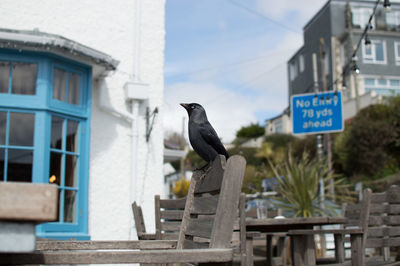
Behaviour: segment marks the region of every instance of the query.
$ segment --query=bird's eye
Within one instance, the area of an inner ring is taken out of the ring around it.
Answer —
[[[192,109],[194,109],[196,107],[192,105],[191,108]]]

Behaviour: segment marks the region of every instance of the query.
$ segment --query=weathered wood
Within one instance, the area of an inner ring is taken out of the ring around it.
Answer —
[[[160,202],[160,208],[169,209],[181,209],[183,210],[185,208],[186,198],[180,198],[178,199],[161,199]]]
[[[161,225],[161,230],[164,232],[162,233],[169,232],[178,232],[180,230],[181,222],[175,221],[173,222],[162,222]]]
[[[351,257],[352,265],[364,265],[364,254],[363,235],[361,234],[352,234],[351,237]]]
[[[369,215],[371,203],[371,196],[372,192],[368,189],[364,191],[362,204],[349,205],[343,208],[344,214],[349,219],[350,223],[344,225],[347,226],[357,226],[357,228],[329,229],[311,230],[292,230],[287,233],[292,237],[292,249],[293,251],[292,258],[295,259],[294,265],[312,265],[316,263],[315,255],[311,255],[314,251],[314,244],[309,246],[307,250],[304,250],[303,242],[306,237],[311,242],[314,234],[334,234],[335,246],[335,262],[340,263],[344,263],[345,258],[344,247],[344,241],[346,241],[345,234],[351,234],[351,243],[352,255],[355,261],[362,261],[364,243],[365,243]],[[358,219],[351,219],[357,217],[355,216],[358,215]],[[352,264],[355,265],[364,265],[362,264]]]
[[[188,235],[206,238],[210,238],[211,236],[211,232],[213,225],[215,217],[205,217],[201,218],[195,219],[192,218],[189,220],[186,234]],[[232,231],[231,234],[232,236]]]
[[[216,158],[211,164],[205,171],[198,182],[198,185],[196,186],[195,193],[202,193],[215,191],[221,189],[221,183],[223,178],[223,174],[225,170],[226,165],[226,161],[225,156],[221,155],[220,155],[216,157]]]
[[[122,241],[121,240],[117,241],[55,241],[51,240],[47,241],[43,240],[38,240],[40,241],[36,241],[36,251],[55,250],[95,250],[102,249],[100,250],[114,249],[112,250],[120,249],[125,250],[142,249],[150,247],[154,249],[170,249],[176,247],[177,241],[151,240],[144,240],[136,241],[132,240]]]
[[[131,251],[89,251],[85,252],[79,251],[56,251],[19,254],[14,254],[10,253],[6,254],[0,254],[0,265],[37,264],[103,264],[126,263],[181,263],[200,262],[204,263],[213,262],[223,262],[233,260],[233,253],[232,249],[197,249],[175,250],[153,250]]]
[[[38,223],[57,220],[58,198],[58,190],[56,185],[50,184],[38,184],[18,182],[0,182],[0,220],[30,221]]]
[[[213,226],[212,235],[210,246],[212,248],[224,248],[228,247],[232,236],[233,224],[236,214],[236,210],[238,207],[239,199],[246,163],[245,158],[235,155],[230,157],[227,163],[222,182],[220,195],[220,199],[218,203],[217,212]]]
[[[223,217],[218,220],[230,229],[229,236],[225,231],[220,234],[218,226],[212,225],[211,241],[207,239],[189,235],[190,231],[209,224],[210,220],[207,215],[191,213],[195,197],[208,197],[199,193],[194,193],[199,181],[203,188],[212,188],[207,183],[215,185],[214,181],[208,177],[210,173],[194,172],[186,201],[184,214],[178,241],[165,241],[159,240],[143,241],[63,241],[59,243],[55,241],[38,242],[38,247],[46,250],[39,250],[34,253],[24,254],[0,254],[0,264],[94,264],[131,263],[193,263],[217,265],[221,262],[228,262],[233,260],[233,248],[229,247],[232,236],[234,219],[232,217],[237,216],[237,212],[240,190],[244,174],[245,163],[243,157],[233,156],[228,160],[227,169],[223,174],[222,184],[220,189],[213,190],[213,194],[220,194],[219,200],[214,204],[217,204],[215,217]],[[211,248],[212,241],[220,236],[228,239],[222,244]],[[224,162],[224,158],[218,157],[216,163]],[[238,162],[240,167],[236,172],[232,173]],[[161,226],[167,226],[168,219]],[[191,220],[196,220],[198,224],[194,224]],[[218,248],[223,245],[229,248]],[[228,221],[225,216],[231,216]],[[142,249],[137,251],[131,249]],[[233,193],[237,195],[227,195]],[[225,213],[230,210],[230,214]],[[175,225],[180,223],[175,221]]]
[[[155,195],[154,197],[155,205],[155,226],[156,230],[155,231],[156,239],[160,240],[161,239],[161,229],[162,231],[161,224],[161,220],[160,215],[161,217],[160,210],[160,197],[159,195]]]
[[[132,205],[132,210],[135,223],[135,225],[139,241],[140,240],[152,240],[156,239],[156,235],[154,234],[152,234],[146,233],[145,222],[144,224],[144,219],[141,207],[134,202]]]
[[[217,206],[217,203],[219,199],[219,194],[217,195],[200,197],[196,197],[194,200],[192,209],[192,213],[195,214],[215,214]]]
[[[160,218],[163,219],[168,220],[172,220],[176,221],[177,220],[181,221],[183,217],[183,210],[161,210],[160,213]]]

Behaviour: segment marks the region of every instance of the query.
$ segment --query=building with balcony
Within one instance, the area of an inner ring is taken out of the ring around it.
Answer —
[[[370,44],[365,44],[365,39],[360,39],[369,21],[370,16],[374,11],[376,1],[356,0],[329,0],[304,27],[303,31],[304,45],[288,60],[288,83],[289,97],[295,94],[312,93],[317,91],[332,90],[343,91],[343,105],[357,105],[353,108],[349,107],[344,109],[352,113],[345,113],[344,117],[352,117],[361,108],[379,100],[381,96],[390,96],[400,93],[400,3],[392,3],[390,12],[386,11],[381,0],[377,7],[367,33]],[[370,93],[371,97],[363,97],[364,101],[360,100],[361,96]],[[360,46],[353,58],[353,53],[359,42]],[[369,102],[364,100],[368,98],[372,100]],[[357,67],[357,73],[353,70]]]

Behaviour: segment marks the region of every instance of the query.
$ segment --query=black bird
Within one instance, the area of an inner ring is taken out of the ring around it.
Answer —
[[[209,122],[207,118],[206,113],[204,109],[200,104],[194,103],[188,104],[184,103],[179,104],[184,107],[187,111],[189,116],[189,128],[189,140],[195,152],[208,163],[206,166],[213,161],[218,154],[224,155],[227,160],[229,156],[226,150],[222,144],[216,132]]]

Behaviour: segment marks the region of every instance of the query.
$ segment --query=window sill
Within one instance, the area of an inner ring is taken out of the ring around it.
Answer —
[[[64,232],[66,233],[58,232],[52,232],[50,233],[37,233],[36,236],[40,238],[48,239],[61,240],[90,240],[90,235],[85,233],[80,233]]]

